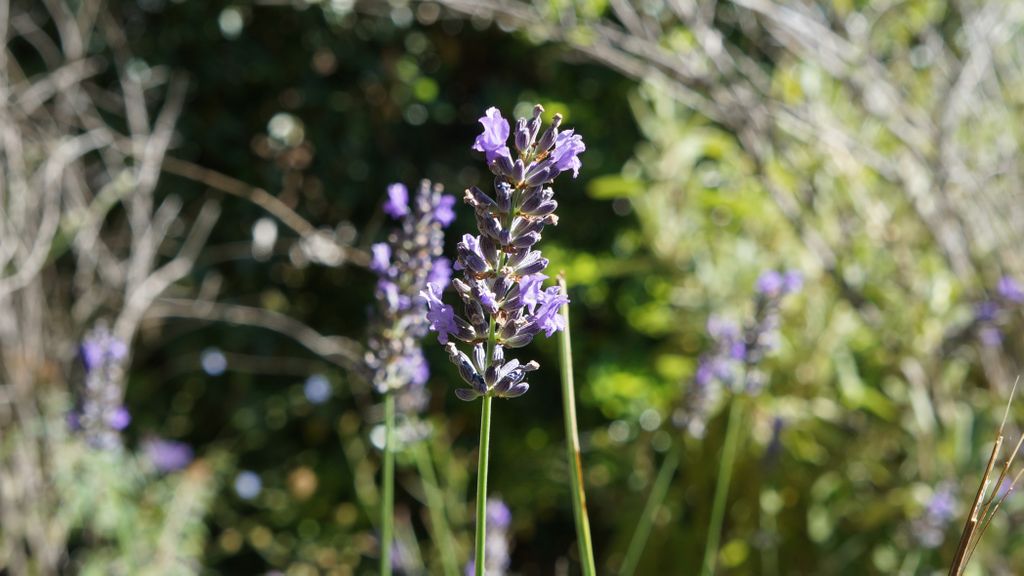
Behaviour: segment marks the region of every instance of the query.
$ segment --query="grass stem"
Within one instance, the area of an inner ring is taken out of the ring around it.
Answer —
[[[429,442],[421,442],[415,452],[416,463],[424,490],[433,534],[440,557],[445,576],[459,576],[459,572],[453,538],[447,516],[443,493],[441,491],[430,450]]]
[[[737,396],[732,399],[727,417],[727,428],[714,495],[712,512],[708,528],[705,551],[701,574],[705,576],[712,576],[715,572],[719,550],[719,545],[727,500],[740,434],[742,415],[742,398]]]
[[[671,483],[672,478],[678,466],[680,456],[678,447],[673,447],[664,458],[654,482],[638,523],[630,542],[620,570],[620,576],[632,576],[635,572],[650,533],[657,513],[664,501]]]

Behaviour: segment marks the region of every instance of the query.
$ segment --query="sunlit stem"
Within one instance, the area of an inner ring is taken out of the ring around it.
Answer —
[[[487,478],[488,470],[491,410],[492,396],[488,393],[482,399],[477,481],[476,507],[475,552],[474,562],[476,576],[483,576],[485,572],[486,558],[486,530]],[[488,362],[491,360],[497,340],[496,329],[496,322],[493,315],[490,320],[488,339],[486,351]]]
[[[575,406],[575,394],[568,304],[563,304],[560,311],[565,325],[560,337],[560,356],[563,408],[567,445],[567,461],[570,472],[572,499],[579,552],[584,576],[595,576],[596,572],[582,472],[581,454]],[[568,293],[564,277],[559,276],[559,284],[563,294]]]
[[[417,466],[424,489],[433,533],[441,560],[443,569],[446,576],[459,576],[459,572],[451,529],[448,521],[444,499],[435,471],[429,443],[422,442],[416,452],[416,458]]]
[[[727,427],[716,485],[711,516],[708,529],[703,565],[701,575],[706,576],[712,576],[715,572],[719,550],[719,545],[730,483],[735,461],[742,417],[742,397],[737,396],[732,399],[727,417]]]
[[[382,489],[383,493],[381,509],[381,540],[380,575],[388,576],[392,573],[391,560],[391,549],[393,537],[394,497],[394,462],[395,424],[395,400],[393,392],[389,391],[385,395],[384,399],[385,411],[385,438]]]
[[[672,478],[678,466],[680,453],[678,448],[673,448],[666,456],[661,465],[642,513],[632,537],[620,570],[620,576],[633,576],[644,549],[650,533],[657,513],[664,501],[671,483]]]

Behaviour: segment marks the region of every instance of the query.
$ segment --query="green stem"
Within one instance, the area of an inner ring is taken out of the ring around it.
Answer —
[[[567,462],[569,467],[573,502],[573,507],[579,552],[584,576],[596,576],[596,570],[582,474],[581,453],[575,406],[575,396],[568,303],[560,307],[565,326],[560,335],[560,356],[562,393],[564,420],[567,442]],[[558,281],[563,293],[568,293],[564,277],[560,276]]]
[[[383,476],[383,495],[381,509],[381,542],[380,575],[385,576],[390,576],[392,572],[391,561],[391,550],[393,534],[394,486],[395,401],[393,393],[389,392],[385,394],[385,427],[386,433],[384,451]]]
[[[415,452],[417,465],[424,488],[432,527],[441,559],[444,572],[447,576],[459,576],[459,572],[452,535],[446,514],[443,495],[440,490],[428,443],[423,441]]]
[[[486,531],[487,474],[488,468],[491,409],[492,396],[483,396],[482,403],[477,483],[476,507],[475,556],[475,570],[476,576],[484,576],[486,559],[485,555]]]
[[[679,462],[679,448],[673,448],[666,456],[662,463],[628,548],[620,570],[620,576],[633,576],[647,541],[657,512],[666,497],[671,481]]]
[[[743,398],[735,397],[730,401],[730,408],[727,418],[727,428],[715,491],[711,516],[708,529],[702,572],[702,576],[713,576],[716,566],[728,492],[736,456],[742,412],[741,403]]]

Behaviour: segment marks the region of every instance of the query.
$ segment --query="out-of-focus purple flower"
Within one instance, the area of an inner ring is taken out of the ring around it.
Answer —
[[[992,300],[985,300],[975,305],[975,317],[978,322],[991,322],[996,320],[999,309],[999,304]]]
[[[86,369],[90,371],[100,368],[104,363],[116,363],[122,361],[127,355],[127,346],[102,326],[95,329],[83,340],[80,350],[83,363]]]
[[[1003,337],[999,328],[993,325],[987,324],[980,327],[978,331],[978,336],[983,346],[990,348],[996,348],[1002,345],[1003,341]]]
[[[158,470],[162,472],[173,472],[187,467],[192,461],[194,457],[193,449],[185,443],[162,438],[149,438],[143,442],[143,450],[151,464]]]
[[[371,325],[366,362],[378,393],[396,392],[413,385],[421,387],[430,374],[419,343],[432,327],[444,330],[438,337],[446,339],[449,333],[460,330],[454,319],[454,311],[440,302],[439,295],[451,279],[451,262],[442,256],[444,229],[453,220],[452,207],[455,197],[444,195],[441,186],[423,180],[411,198],[403,185],[392,185],[388,190],[389,198],[385,210],[400,219],[399,226],[389,234],[387,241],[372,245],[373,256],[370,268],[378,275],[376,306]],[[404,210],[392,209],[400,204]]]
[[[131,423],[131,416],[127,408],[121,406],[109,413],[107,417],[107,422],[110,427],[115,430],[120,431],[124,430]]]
[[[782,272],[770,270],[763,273],[758,279],[756,285],[756,292],[767,297],[776,297],[797,292],[803,287],[803,276],[799,271],[793,270]]]
[[[454,205],[456,198],[450,195],[445,195],[440,198],[435,209],[435,219],[444,227],[448,227],[455,219]]]
[[[432,285],[437,293],[441,293],[446,286],[450,283],[453,274],[451,262],[448,258],[440,257],[434,263],[428,274],[427,281],[427,285]]]
[[[1024,290],[1016,280],[1009,276],[1003,276],[999,281],[997,285],[997,291],[1001,297],[1010,302],[1019,304],[1024,302]]]
[[[87,333],[80,346],[81,359],[85,372],[83,385],[77,389],[75,406],[68,416],[69,425],[73,431],[81,432],[88,443],[94,447],[102,449],[115,449],[121,446],[120,432],[128,426],[132,416],[122,403],[124,382],[124,364],[127,358],[127,346],[110,332],[105,325],[100,324]]]
[[[722,387],[749,394],[757,394],[768,380],[760,365],[762,360],[774,347],[778,336],[779,308],[784,296],[797,292],[802,288],[802,276],[793,270],[783,273],[772,270],[760,275],[755,285],[755,309],[753,318],[741,329],[738,323],[713,315],[708,318],[707,331],[712,343],[711,349],[701,356],[692,381],[686,390],[682,407],[673,416],[674,423],[697,437],[703,434],[704,427]]]
[[[495,498],[488,498],[486,506],[487,522],[487,533],[485,543],[485,573],[489,576],[504,576],[507,572],[511,562],[510,551],[511,547],[510,536],[508,530],[511,525],[512,516],[508,507],[502,500]],[[465,574],[471,576],[475,573],[475,562],[472,558],[466,565]]]
[[[489,528],[504,530],[508,528],[511,524],[512,518],[511,511],[505,502],[496,498],[488,498],[486,509]]]
[[[495,106],[486,110],[485,115],[478,120],[483,127],[483,131],[476,139],[472,148],[473,149],[484,153],[489,164],[499,157],[510,158],[510,151],[506,144],[510,134],[510,127],[508,121],[503,118],[499,110]]]
[[[496,176],[492,194],[473,186],[465,192],[464,201],[474,208],[479,235],[466,234],[458,244],[455,268],[463,276],[452,281],[453,288],[462,301],[461,314],[443,304],[436,293],[424,293],[430,312],[430,323],[469,387],[455,391],[460,399],[469,400],[485,396],[511,398],[525,393],[529,386],[523,379],[528,367],[535,370],[536,362],[519,365],[518,361],[504,361],[502,350],[523,347],[542,331],[548,337],[565,327],[559,308],[569,301],[558,287],[543,288],[544,271],[549,261],[533,248],[540,240],[544,227],[557,223],[555,194],[550,185],[561,172],[571,170],[576,174],[580,167],[578,155],[586,149],[581,137],[571,130],[559,132],[562,117],[556,114],[549,128],[541,133],[543,107],[535,106],[532,119],[519,118],[514,132],[515,160],[506,144],[510,134],[509,125],[495,108],[490,108],[481,120],[484,130],[472,147],[485,153],[491,172]],[[450,335],[473,346],[473,359],[449,341]]]
[[[929,549],[939,548],[945,539],[945,533],[956,512],[956,499],[954,495],[954,485],[950,483],[944,483],[937,488],[926,504],[924,511],[912,524],[912,532],[914,537],[922,547]]]
[[[1009,276],[1004,276],[999,279],[995,290],[998,297],[983,300],[975,304],[973,327],[978,338],[983,346],[993,348],[1001,346],[1003,341],[1003,332],[1001,327],[1007,320],[1008,314],[1019,304],[1024,304],[1024,290],[1016,280]]]
[[[391,249],[387,243],[382,242],[371,245],[371,252],[372,256],[370,265],[370,269],[375,272],[380,273],[385,273],[390,265]]]
[[[405,185],[400,183],[392,183],[387,188],[387,194],[388,198],[383,207],[384,212],[395,219],[401,218],[409,213],[409,198],[408,191]]]
[[[802,289],[804,280],[802,273],[796,270],[787,270],[783,275],[783,290],[788,294],[792,294],[798,292]]]

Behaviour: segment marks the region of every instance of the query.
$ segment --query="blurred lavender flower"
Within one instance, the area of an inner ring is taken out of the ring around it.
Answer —
[[[79,391],[75,407],[68,416],[69,426],[74,430],[81,431],[89,444],[100,449],[113,449],[121,446],[120,432],[130,424],[131,414],[122,404],[124,380],[124,363],[127,357],[127,346],[109,332],[105,325],[98,325],[85,335],[80,348],[80,354],[85,371],[84,384]]]
[[[161,438],[147,438],[142,445],[144,453],[152,465],[161,472],[172,472],[185,468],[192,462],[194,455],[192,448],[185,443]]]
[[[476,139],[472,149],[484,152],[489,168],[495,176],[493,194],[488,194],[476,187],[467,190],[464,199],[474,209],[479,235],[465,234],[457,247],[458,256],[454,268],[463,274],[451,282],[462,303],[463,315],[442,301],[439,287],[429,284],[422,294],[429,308],[427,319],[469,388],[457,389],[456,396],[467,401],[484,396],[511,398],[524,394],[530,386],[524,381],[527,373],[540,367],[535,361],[523,363],[516,359],[505,360],[505,350],[526,346],[540,332],[549,337],[565,327],[558,308],[569,301],[558,287],[541,288],[548,262],[535,247],[545,226],[556,224],[554,192],[550,185],[559,173],[570,170],[576,175],[582,164],[578,157],[585,149],[582,138],[571,130],[560,132],[561,116],[556,114],[551,125],[541,134],[543,108],[537,105],[530,119],[518,118],[513,132],[497,108],[490,108],[480,120],[484,130]],[[459,350],[451,338],[472,344],[471,355]],[[507,143],[511,132],[517,156],[514,161]]]
[[[401,225],[390,234],[386,242],[373,245],[371,269],[378,274],[376,309],[372,323],[366,359],[375,389],[380,393],[417,388],[410,396],[419,400],[405,402],[407,409],[410,403],[423,405],[424,385],[430,374],[419,343],[428,330],[426,303],[416,295],[433,285],[439,290],[448,283],[451,272],[450,262],[442,257],[444,234],[443,229],[452,222],[454,197],[442,194],[442,188],[424,180],[411,199],[405,187],[399,183],[389,186],[385,211]]]
[[[914,520],[912,524],[912,534],[921,546],[928,549],[935,549],[942,545],[947,527],[955,516],[956,500],[954,494],[954,485],[950,483],[944,483],[937,488],[927,503],[921,516]]]
[[[495,498],[488,498],[486,506],[488,532],[485,544],[485,573],[491,576],[502,576],[506,574],[511,563],[510,552],[510,539],[509,530],[512,518],[510,509],[502,500]],[[465,574],[471,576],[475,573],[475,562],[472,558],[466,565]]]
[[[405,185],[400,183],[392,183],[387,188],[387,193],[388,199],[383,206],[384,212],[395,219],[401,218],[409,213],[408,196],[408,191]]]
[[[975,305],[973,326],[979,339],[983,346],[992,348],[1000,346],[1004,340],[1000,325],[1005,323],[1009,312],[1014,308],[1024,303],[1024,289],[1013,277],[1003,276],[998,280],[995,292],[998,297],[981,301]]]
[[[1003,299],[1016,304],[1024,303],[1024,290],[1016,280],[1008,276],[1004,276],[998,281],[997,288],[997,292]]]
[[[694,377],[687,390],[681,408],[674,413],[673,422],[695,437],[702,437],[711,411],[721,396],[724,388],[736,393],[757,394],[768,379],[760,367],[761,360],[777,346],[780,303],[785,297],[802,289],[803,277],[798,271],[779,272],[772,270],[762,274],[755,283],[755,308],[753,318],[742,330],[737,323],[713,315],[708,319],[707,332],[713,343],[712,349],[700,357]]]

